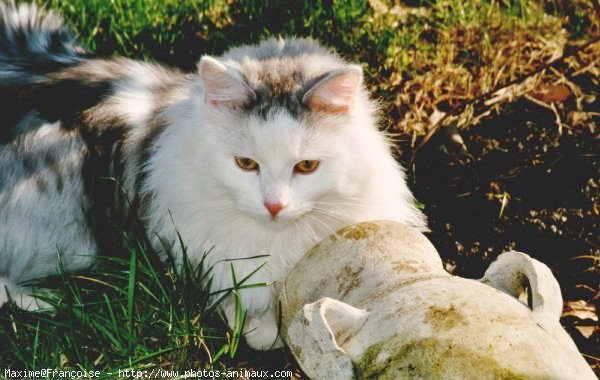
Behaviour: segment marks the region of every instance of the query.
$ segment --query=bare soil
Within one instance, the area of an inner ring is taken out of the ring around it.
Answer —
[[[597,321],[600,302],[600,136],[593,127],[598,120],[586,126],[559,131],[553,112],[523,100],[513,104],[507,112],[471,129],[460,131],[469,153],[452,147],[439,134],[412,156],[409,146],[403,146],[406,161],[414,160],[409,170],[413,178],[413,189],[428,216],[431,230],[428,236],[440,253],[449,272],[469,278],[480,278],[491,262],[502,252],[513,249],[524,252],[550,266],[562,287],[565,304],[565,312],[561,321],[593,368],[600,374],[600,332]]]

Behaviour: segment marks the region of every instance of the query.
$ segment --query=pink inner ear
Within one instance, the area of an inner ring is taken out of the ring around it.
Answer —
[[[210,57],[203,57],[200,62],[199,69],[199,73],[203,84],[205,100],[206,104],[213,107],[225,106],[231,108],[237,108],[242,106],[249,101],[253,94],[249,87],[243,81],[242,75],[234,69],[228,68],[220,62]]]
[[[356,95],[360,87],[362,76],[360,69],[356,67],[352,67],[334,72],[319,82],[310,90],[306,94],[303,100],[311,109],[316,110],[333,113],[345,113],[350,111],[354,106]]]
[[[323,87],[325,94],[323,95],[330,95],[330,97],[343,103],[349,103],[353,102],[359,83],[359,78],[353,73],[347,73],[331,79],[327,85]]]

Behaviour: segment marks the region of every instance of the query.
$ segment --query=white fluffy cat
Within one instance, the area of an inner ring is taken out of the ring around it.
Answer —
[[[265,282],[268,286],[241,290],[241,302],[247,313],[245,327],[247,343],[258,350],[278,346],[274,283],[283,278],[304,253],[318,241],[342,227],[360,221],[378,218],[399,221],[426,230],[425,217],[415,206],[402,171],[390,152],[390,144],[376,126],[376,106],[363,88],[360,67],[346,63],[335,54],[309,39],[269,39],[255,46],[238,47],[217,58],[202,57],[197,73],[187,74],[153,64],[123,59],[98,59],[84,53],[56,15],[43,15],[33,6],[0,4],[0,99],[7,107],[0,123],[0,281],[26,307],[33,301],[17,283],[55,272],[58,248],[68,271],[90,266],[90,257],[80,256],[107,250],[117,241],[111,224],[129,225],[135,212],[143,219],[146,235],[172,241],[175,254],[181,255],[176,237],[180,232],[192,263],[198,263],[207,250],[206,266],[213,266],[213,291],[232,287],[231,265],[238,280],[257,270],[245,284]],[[227,299],[222,305],[230,324],[234,323],[234,299]],[[121,186],[125,189],[132,204],[122,195]],[[157,250],[163,246],[153,238]],[[0,302],[7,300],[0,290]]]

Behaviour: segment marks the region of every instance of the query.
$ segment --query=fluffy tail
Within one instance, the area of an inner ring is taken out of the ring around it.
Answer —
[[[0,2],[0,80],[3,84],[18,83],[31,83],[43,78],[44,74],[85,59],[86,52],[76,40],[73,34],[64,24],[63,20],[54,13],[43,11],[34,4],[15,4],[13,0],[8,2]]]

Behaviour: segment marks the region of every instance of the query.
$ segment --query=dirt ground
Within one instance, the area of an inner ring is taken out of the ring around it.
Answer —
[[[512,249],[524,252],[550,266],[562,287],[565,306],[562,322],[596,373],[600,374],[600,331],[598,327],[598,313],[600,302],[600,134],[589,126],[563,130],[559,133],[553,112],[523,100],[512,105],[511,110],[478,126],[460,132],[468,152],[452,148],[438,135],[415,154],[413,164],[409,170],[413,177],[413,189],[417,197],[425,206],[432,232],[428,235],[444,259],[447,271],[469,278],[480,278],[491,262],[502,252]],[[411,152],[405,141],[403,152]],[[407,161],[413,159],[410,153],[404,155]]]

